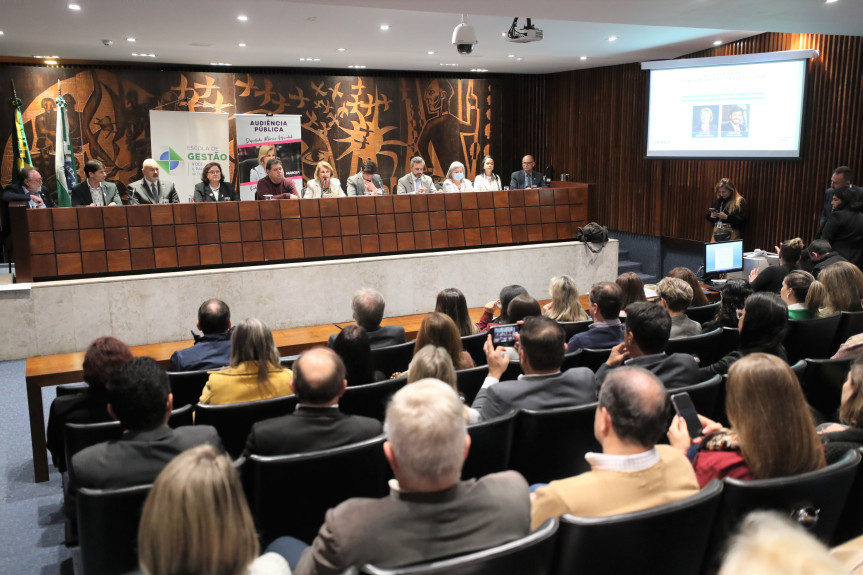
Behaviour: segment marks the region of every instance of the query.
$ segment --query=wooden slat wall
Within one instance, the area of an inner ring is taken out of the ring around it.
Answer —
[[[730,161],[708,160],[644,160],[648,87],[648,73],[635,64],[533,77],[534,87],[521,80],[513,90],[514,108],[512,138],[548,152],[541,164],[552,163],[558,173],[568,173],[573,181],[596,183],[596,196],[590,203],[590,218],[611,228],[634,233],[702,240],[709,238],[710,225],[702,218],[713,197],[713,185],[722,177],[730,177],[750,204],[751,222],[745,234],[747,248],[774,246],[778,240],[799,236],[810,242],[816,231],[821,201],[834,167],[847,164],[858,173],[863,172],[863,37],[786,34],[764,34],[689,56],[689,58],[800,49],[818,49],[821,57],[810,60],[806,90],[802,159]],[[536,134],[523,128],[534,125],[544,128],[541,144],[536,142]],[[545,106],[535,102],[536,95],[546,94]]]

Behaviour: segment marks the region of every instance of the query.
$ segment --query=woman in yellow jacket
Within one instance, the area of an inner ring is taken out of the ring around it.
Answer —
[[[292,371],[281,367],[279,361],[279,356],[271,332],[264,322],[258,319],[250,318],[239,323],[234,329],[231,340],[232,344],[231,362],[229,368],[219,371],[209,372],[209,378],[199,400],[201,404],[227,404],[273,398],[292,394]]]

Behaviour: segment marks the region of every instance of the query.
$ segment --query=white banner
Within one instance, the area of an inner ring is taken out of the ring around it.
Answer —
[[[239,172],[238,178],[242,200],[254,200],[258,180],[266,176],[265,166],[267,159],[278,158],[282,160],[285,177],[294,181],[298,193],[302,192],[303,185],[302,176],[302,166],[301,115],[275,115],[239,114],[235,116],[238,148],[237,161]]]
[[[212,113],[150,110],[150,116],[152,157],[160,166],[160,178],[166,176],[174,181],[181,202],[190,202],[194,192],[194,186],[201,181],[204,166],[211,162],[219,162],[226,181],[230,182],[230,144],[228,120],[228,113]]]

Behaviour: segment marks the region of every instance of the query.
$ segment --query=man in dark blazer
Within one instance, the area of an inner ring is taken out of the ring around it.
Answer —
[[[381,326],[385,307],[385,301],[383,295],[376,290],[369,288],[363,288],[354,293],[352,300],[353,320],[367,331],[371,348],[378,348],[401,344],[406,342],[404,328],[400,326]],[[337,334],[333,334],[328,341],[328,347],[332,347]]]
[[[0,197],[0,237],[4,246],[10,255],[12,251],[11,224],[9,220],[9,214],[8,203],[14,201],[28,201],[31,208],[57,207],[52,199],[47,188],[42,185],[42,177],[36,169],[28,165],[18,172],[17,182],[7,186]]]
[[[608,349],[623,341],[624,328],[619,318],[623,294],[619,285],[615,282],[598,282],[592,286],[588,294],[590,315],[593,319],[587,330],[573,335],[567,344],[567,352],[571,353],[583,348],[592,349]]]
[[[193,334],[195,343],[192,347],[174,352],[170,358],[169,371],[176,372],[196,371],[208,369],[219,369],[230,364],[231,356],[231,338],[232,330],[230,310],[226,303],[218,299],[213,298],[202,303],[198,311],[197,327],[203,335]]]
[[[698,364],[693,356],[683,353],[676,353],[666,356],[665,350],[671,331],[671,318],[666,309],[656,303],[639,302],[627,305],[624,342],[614,347],[607,361],[596,372],[597,392],[608,374],[621,365],[642,367],[657,376],[667,389],[673,389],[699,383]]]
[[[294,413],[262,421],[254,424],[248,437],[244,455],[256,454],[270,456],[312,452],[351,444],[380,435],[383,431],[381,422],[372,418],[341,413],[337,404],[347,385],[345,365],[337,354],[330,349],[316,348],[302,354],[293,365],[293,377],[291,386],[300,402]]]
[[[463,415],[463,407],[453,389],[439,380],[424,379],[404,387],[395,394],[387,409],[386,419],[388,440],[382,446],[395,476],[389,496],[381,499],[363,498],[350,499],[327,511],[324,524],[312,544],[303,552],[293,573],[297,575],[336,575],[351,567],[370,563],[383,568],[399,567],[482,550],[524,537],[529,532],[530,512],[528,485],[521,475],[513,471],[488,474],[479,479],[461,480],[462,465],[470,446]]]
[[[128,190],[128,196],[130,204],[146,204],[179,203],[179,196],[171,179],[165,176],[160,177],[160,166],[152,159],[146,159],[141,166],[144,177],[140,180],[130,183]]]
[[[99,206],[122,205],[122,200],[115,184],[105,181],[107,176],[104,164],[97,160],[90,160],[84,164],[85,180],[70,189],[72,207],[94,205]]]
[[[854,190],[858,196],[858,200],[863,200],[863,188],[858,187],[853,185],[854,173],[848,166],[840,166],[835,169],[831,177],[831,187],[825,190],[823,204],[822,213],[819,222],[819,229],[816,238],[821,235],[821,231],[833,210],[832,202],[835,189],[848,187]]]
[[[510,187],[512,189],[543,188],[547,186],[542,175],[534,171],[535,161],[531,155],[523,157],[522,164],[523,169],[512,173]]]
[[[566,349],[564,329],[556,322],[543,316],[533,316],[526,318],[516,337],[519,341],[518,354],[524,374],[514,381],[499,381],[510,363],[504,347],[493,348],[490,335],[484,347],[488,363],[489,373],[471,407],[479,411],[481,419],[488,420],[518,409],[540,410],[588,404],[596,401],[596,386],[594,373],[586,367],[571,368],[565,372],[560,371]]]
[[[121,439],[108,441],[86,448],[73,456],[69,470],[69,497],[66,502],[67,515],[75,517],[74,496],[78,488],[112,489],[152,483],[167,463],[180,453],[192,447],[207,443],[222,451],[222,442],[214,427],[203,425],[188,426],[172,429],[166,425],[172,409],[172,394],[167,374],[152,358],[140,357],[126,362],[107,382],[108,412],[122,423],[124,431]]]

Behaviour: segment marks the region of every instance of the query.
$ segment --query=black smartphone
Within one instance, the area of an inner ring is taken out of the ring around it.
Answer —
[[[495,347],[500,346],[512,347],[516,344],[515,335],[519,330],[520,325],[516,324],[511,325],[497,326],[492,328],[492,342]]]
[[[687,392],[672,395],[671,400],[677,415],[685,420],[687,425],[690,437],[693,438],[699,437],[701,434],[702,427],[695,408]]]

